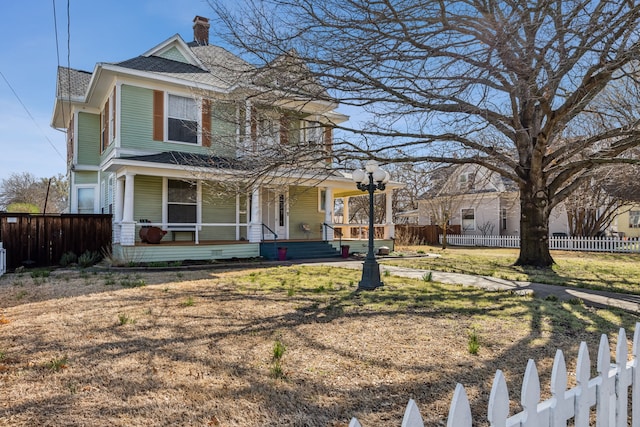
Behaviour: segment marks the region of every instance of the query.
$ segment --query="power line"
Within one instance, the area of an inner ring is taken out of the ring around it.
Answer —
[[[53,143],[40,126],[31,113],[7,79],[4,74],[0,70],[0,75],[12,92],[18,101],[36,126],[37,127],[54,150],[62,160],[66,160],[65,159],[55,146]]]

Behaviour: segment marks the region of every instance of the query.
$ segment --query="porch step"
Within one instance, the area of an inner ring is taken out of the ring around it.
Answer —
[[[286,260],[299,259],[307,259],[330,258],[340,256],[340,252],[327,242],[323,241],[295,242],[277,241],[275,242],[264,242],[260,244],[260,254],[264,259],[273,260],[278,260],[278,248],[286,248]]]

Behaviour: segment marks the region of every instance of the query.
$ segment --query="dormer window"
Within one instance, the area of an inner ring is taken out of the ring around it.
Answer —
[[[174,142],[182,142],[196,144],[198,143],[198,108],[195,99],[189,97],[185,97],[169,94],[168,97],[168,111],[167,118],[168,140]]]

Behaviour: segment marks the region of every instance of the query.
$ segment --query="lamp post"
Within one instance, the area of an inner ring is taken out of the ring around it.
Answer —
[[[369,193],[369,223],[368,252],[363,267],[361,280],[358,285],[358,290],[373,290],[383,285],[380,279],[380,270],[374,254],[374,192],[377,190],[384,190],[389,179],[389,174],[378,166],[377,161],[371,160],[365,164],[365,171],[359,169],[354,171],[352,175],[354,181],[360,190]],[[364,180],[368,177],[368,183]]]

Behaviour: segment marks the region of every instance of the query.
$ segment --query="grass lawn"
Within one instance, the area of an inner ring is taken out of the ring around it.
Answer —
[[[409,397],[417,401],[427,426],[444,425],[456,383],[464,383],[476,418],[484,420],[492,380],[497,368],[505,372],[515,410],[527,359],[535,358],[541,378],[546,397],[555,348],[563,348],[569,369],[574,370],[579,342],[587,341],[594,361],[601,332],[609,335],[613,350],[618,329],[624,326],[631,337],[639,316],[617,310],[604,310],[500,292],[386,276],[384,287],[373,292],[354,293],[360,272],[321,266],[293,266],[240,271],[204,271],[125,273],[92,273],[58,270],[49,275],[9,274],[0,278],[0,425],[27,426],[89,425],[94,426],[347,426],[351,417],[356,415],[365,427],[399,426]],[[485,420],[473,424],[486,427]]]
[[[556,251],[551,252],[556,264],[550,269],[513,266],[518,256],[519,249],[471,248],[450,247],[444,250],[434,246],[399,246],[396,253],[408,255],[421,254],[438,255],[423,258],[389,259],[381,261],[386,264],[429,270],[488,276],[504,279],[542,283],[634,294],[640,294],[640,254],[620,254]]]

